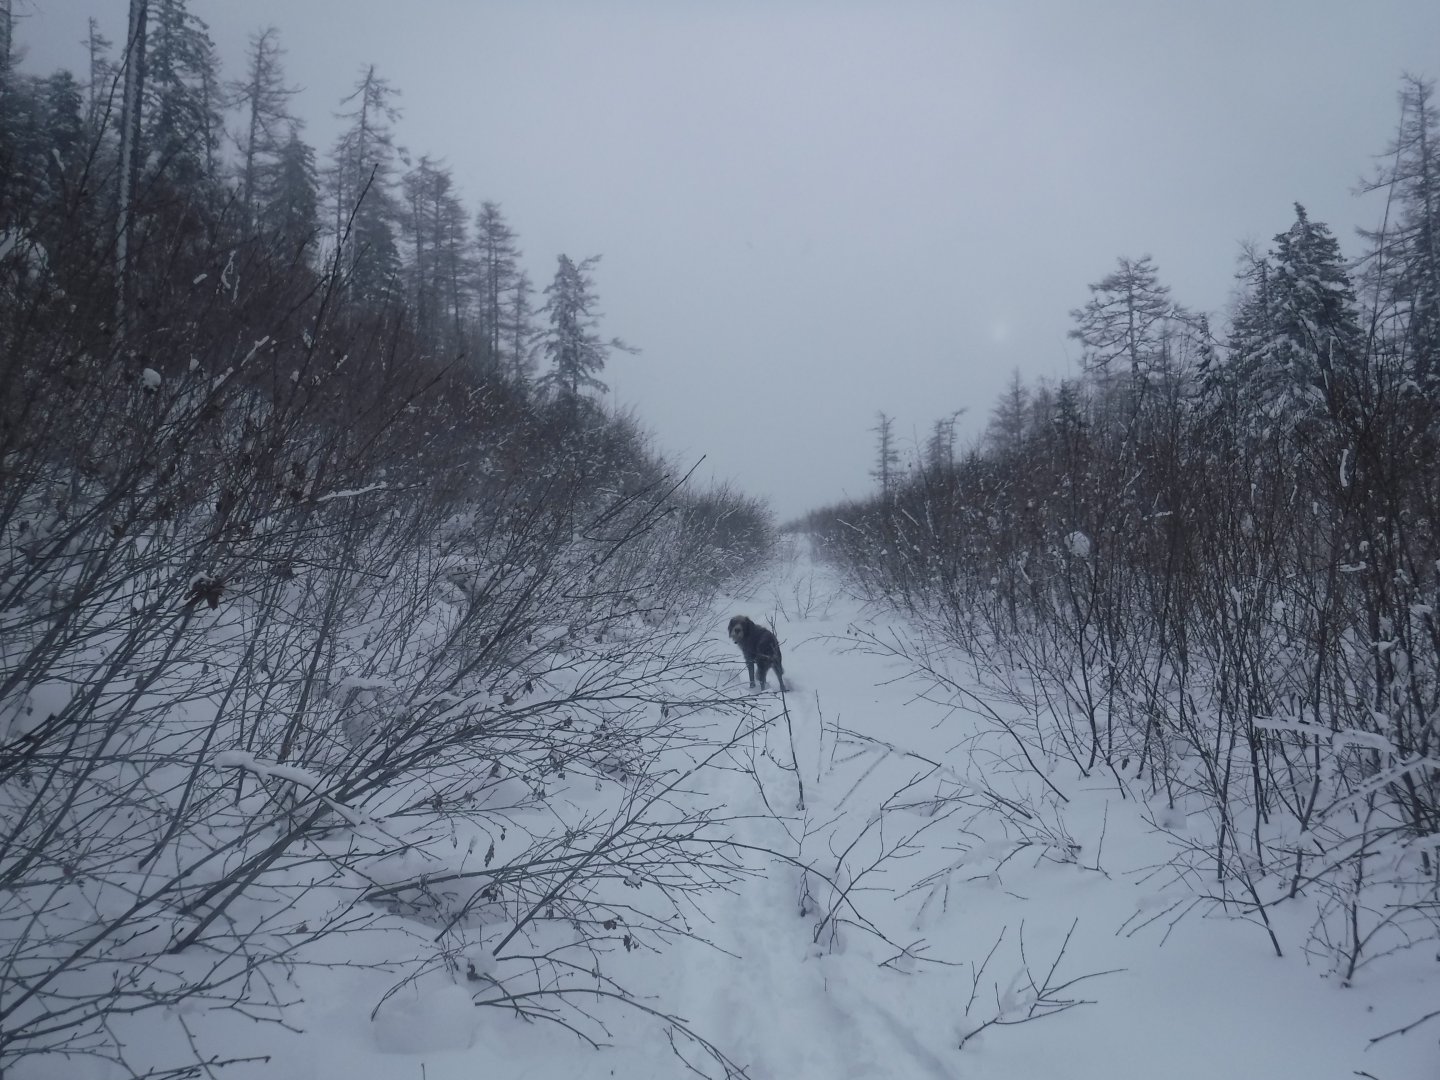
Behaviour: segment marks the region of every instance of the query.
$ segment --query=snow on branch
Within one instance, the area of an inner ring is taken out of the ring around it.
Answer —
[[[323,780],[304,768],[260,761],[251,753],[239,750],[224,750],[215,755],[214,763],[217,768],[236,768],[248,771],[262,778],[272,778],[289,782],[308,791],[327,805],[352,825],[357,826],[368,824],[370,820],[364,815],[322,793]]]

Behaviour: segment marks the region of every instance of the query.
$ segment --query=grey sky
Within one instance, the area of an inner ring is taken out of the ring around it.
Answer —
[[[1289,225],[1296,200],[1350,244],[1354,226],[1375,220],[1380,208],[1351,194],[1393,132],[1400,73],[1440,76],[1440,4],[1430,0],[1004,0],[935,2],[815,0],[408,0],[191,0],[235,76],[249,32],[277,25],[309,138],[324,156],[335,129],[331,114],[367,61],[402,91],[401,143],[448,162],[472,210],[485,198],[502,203],[538,284],[549,282],[557,253],[605,256],[596,273],[607,332],[643,349],[638,357],[615,356],[606,377],[674,457],[771,499],[782,518],[869,489],[874,412],[890,412],[907,444],[938,418],[963,407],[962,439],[978,433],[1011,371],[1054,378],[1073,371],[1068,314],[1120,255],[1152,254],[1178,300],[1205,311],[1225,307],[1240,240],[1267,240]],[[29,71],[84,67],[79,43],[91,13],[115,41],[123,39],[125,0],[15,0]]]

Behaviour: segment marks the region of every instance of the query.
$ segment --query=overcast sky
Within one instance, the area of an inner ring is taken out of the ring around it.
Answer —
[[[400,142],[448,163],[472,210],[485,198],[501,203],[538,285],[549,283],[557,255],[604,255],[596,274],[606,332],[642,349],[637,357],[615,356],[606,375],[618,402],[632,404],[670,456],[772,501],[781,518],[870,489],[875,411],[891,413],[907,446],[937,418],[963,408],[962,440],[978,435],[1012,370],[1031,381],[1074,373],[1069,314],[1120,255],[1152,254],[1181,303],[1219,313],[1229,298],[1239,244],[1285,230],[1298,200],[1353,250],[1353,229],[1378,217],[1378,206],[1352,193],[1394,131],[1400,74],[1440,75],[1440,3],[1435,0],[767,0],[191,0],[190,9],[208,23],[229,77],[239,75],[247,36],[267,24],[279,28],[307,137],[325,155],[337,128],[332,114],[367,62],[401,90]],[[114,41],[123,41],[126,0],[14,0],[27,70],[85,69],[80,42],[91,14]]]

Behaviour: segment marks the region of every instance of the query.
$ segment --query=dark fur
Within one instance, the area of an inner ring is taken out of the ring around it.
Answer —
[[[746,616],[738,615],[729,619],[728,636],[741,649],[746,664],[750,687],[755,689],[757,669],[760,689],[765,689],[768,671],[773,667],[782,693],[786,691],[780,645],[776,636],[772,631],[757,624]]]

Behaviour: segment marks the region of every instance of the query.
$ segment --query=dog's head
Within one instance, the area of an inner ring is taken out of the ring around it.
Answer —
[[[747,638],[754,626],[753,622],[748,616],[738,615],[730,619],[728,625],[728,635],[733,642],[738,644]]]

